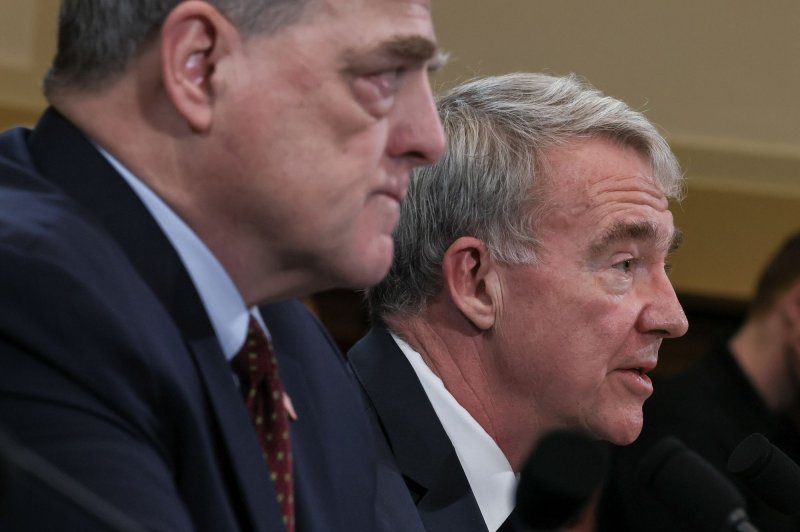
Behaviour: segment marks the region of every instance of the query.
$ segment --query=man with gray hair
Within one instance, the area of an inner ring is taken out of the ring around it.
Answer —
[[[445,143],[427,77],[438,56],[428,0],[62,0],[60,11],[58,49],[43,88],[50,105],[34,129],[16,128],[0,137],[0,430],[56,469],[43,488],[31,475],[15,475],[0,508],[0,530],[21,530],[318,531],[375,531],[375,449],[357,385],[323,327],[293,298],[337,286],[364,288],[383,278],[393,255],[391,235],[412,168],[438,159]],[[0,458],[19,454],[2,445]]]
[[[665,141],[643,115],[574,77],[520,73],[471,81],[452,90],[437,101],[447,140],[445,155],[436,165],[415,171],[394,237],[396,254],[388,277],[366,293],[374,327],[349,353],[349,359],[375,412],[375,431],[388,442],[427,531],[493,531],[501,529],[512,511],[516,476],[533,445],[546,431],[565,428],[584,431],[599,439],[627,445],[637,437],[642,425],[642,406],[653,390],[647,373],[655,367],[661,340],[685,334],[687,321],[665,271],[667,257],[680,241],[667,201],[680,196],[683,186],[678,164]]]

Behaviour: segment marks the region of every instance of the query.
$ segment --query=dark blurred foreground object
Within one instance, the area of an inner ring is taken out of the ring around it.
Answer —
[[[112,532],[144,532],[144,528],[138,525],[111,505],[34,453],[20,446],[9,436],[0,429],[0,530],[37,530],[37,515],[23,516],[15,516],[16,521],[10,523],[6,519],[6,513],[19,497],[34,498],[40,502],[41,513],[45,514],[57,507],[70,509],[64,515],[74,515],[77,521],[65,521],[65,530],[73,529],[76,523],[87,521],[101,524]]]
[[[542,438],[523,467],[516,496],[516,514],[521,523],[535,530],[551,530],[570,525],[575,521],[602,483],[607,471],[609,450],[605,443],[593,440],[585,435],[571,431],[552,431]]]
[[[681,441],[674,437],[665,437],[649,450],[640,464],[638,475],[639,482],[676,515],[699,532],[723,531],[752,532],[757,530],[750,522],[745,511],[745,501],[735,486],[710,464],[696,453],[685,447]]]
[[[774,445],[763,435],[759,433],[753,433],[742,441],[731,454],[728,463],[728,470],[741,478],[749,488],[775,509],[788,515],[800,515],[800,467],[780,449]]]

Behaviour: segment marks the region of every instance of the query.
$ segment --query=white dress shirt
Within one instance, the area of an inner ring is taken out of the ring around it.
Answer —
[[[422,356],[396,335],[391,335],[412,366],[444,429],[452,443],[489,531],[495,532],[509,516],[513,509],[517,478],[509,462],[495,441],[471,415],[458,402],[424,361]]]

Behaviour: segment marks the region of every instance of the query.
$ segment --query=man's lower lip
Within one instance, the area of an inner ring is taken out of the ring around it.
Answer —
[[[653,391],[653,385],[651,379],[647,374],[631,369],[622,369],[617,371],[619,372],[625,381],[627,387],[636,393],[649,396]]]
[[[402,198],[400,197],[396,194],[388,192],[382,191],[380,194],[398,203],[402,203]]]

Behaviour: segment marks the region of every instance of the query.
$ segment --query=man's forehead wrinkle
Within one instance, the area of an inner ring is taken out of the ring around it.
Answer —
[[[620,180],[608,181],[614,185],[608,188],[602,186],[603,182],[606,178],[602,178],[589,183],[586,188],[586,192],[593,205],[601,205],[607,203],[606,197],[624,196],[626,203],[649,206],[656,206],[660,209],[667,209],[669,201],[662,191],[652,183],[643,179],[645,178],[631,176],[630,178],[621,178],[626,182],[630,183],[630,186],[621,185]]]
[[[605,182],[612,182],[616,184],[630,183],[629,190],[644,190],[652,193],[653,192],[661,193],[656,183],[655,178],[649,175],[614,173],[602,173],[595,175],[589,175],[586,179],[587,185],[590,189],[596,187],[602,187]]]

